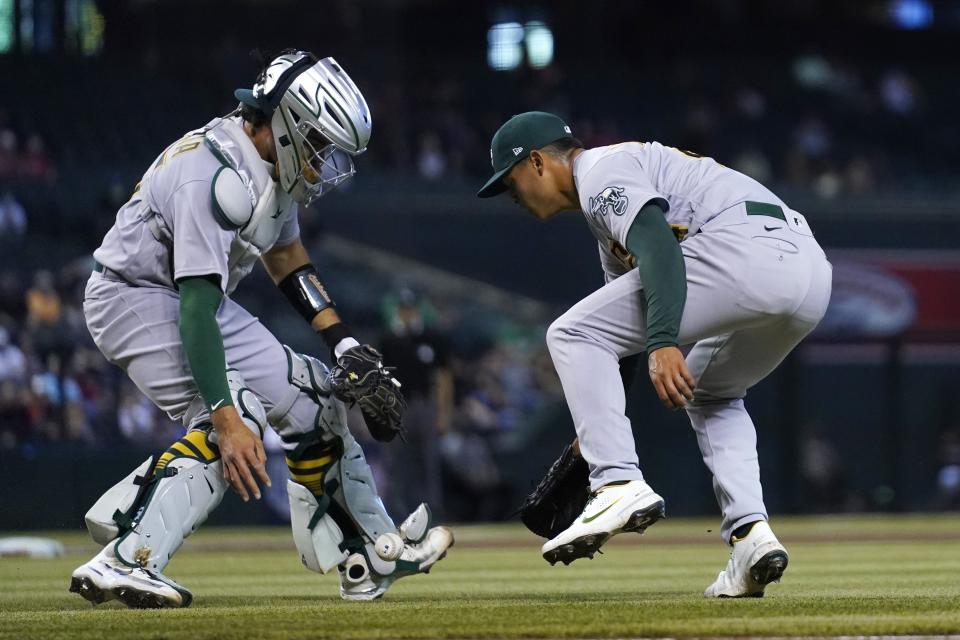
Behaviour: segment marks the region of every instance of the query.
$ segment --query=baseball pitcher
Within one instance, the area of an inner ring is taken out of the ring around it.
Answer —
[[[537,218],[545,221],[563,210],[580,210],[597,241],[606,285],[573,306],[548,328],[547,342],[575,424],[578,442],[564,453],[527,504],[523,519],[548,539],[541,552],[550,563],[592,556],[611,536],[625,531],[641,533],[664,516],[664,500],[645,480],[639,468],[630,422],[625,414],[625,392],[618,365],[645,353],[651,382],[666,407],[687,409],[722,512],[721,538],[733,548],[727,566],[704,592],[707,597],[761,597],[768,584],[781,578],[789,556],[768,525],[760,481],[755,427],[743,404],[747,390],[768,375],[823,317],[830,297],[832,268],[803,217],[757,181],[705,157],[652,142],[631,142],[585,150],[561,118],[541,111],[511,117],[493,136],[490,153],[495,173],[477,195],[485,198],[505,192]],[[685,359],[680,346],[692,345]]]
[[[260,497],[259,483],[269,484],[261,438],[269,425],[282,439],[291,478],[287,480],[294,540],[304,566],[318,572],[338,571],[342,598],[365,601],[381,596],[397,578],[424,572],[443,557],[454,541],[448,528],[430,526],[428,508],[422,504],[398,529],[385,511],[363,453],[347,427],[345,402],[359,404],[372,435],[385,442],[400,433],[404,404],[399,385],[371,346],[360,345],[340,318],[299,237],[298,206],[306,206],[354,175],[352,157],[365,151],[371,132],[371,116],[362,94],[336,60],[290,50],[268,63],[253,88],[236,90],[239,108],[172,143],[151,165],[94,255],[96,265],[85,289],[84,314],[94,342],[108,360],[124,369],[141,391],[188,430],[186,436],[143,463],[101,497],[86,515],[87,529],[104,550],[73,572],[70,589],[95,604],[116,598],[131,607],[178,607],[190,605],[191,592],[162,574],[173,554],[219,503],[229,484],[246,500]],[[337,363],[333,369],[284,345],[229,296],[259,260],[293,306],[324,339]]]

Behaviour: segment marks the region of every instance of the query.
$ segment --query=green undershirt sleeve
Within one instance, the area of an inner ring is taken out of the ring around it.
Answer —
[[[223,296],[218,284],[220,278],[212,276],[186,277],[178,281],[180,296],[180,309],[179,329],[184,350],[196,384],[208,408],[219,408],[233,404],[226,377],[226,365],[223,339],[215,316]]]
[[[643,289],[647,341],[646,348],[648,353],[662,347],[677,346],[677,339],[687,291],[685,265],[679,245],[659,206],[651,203],[643,207],[634,220],[627,234],[627,249],[636,258]]]

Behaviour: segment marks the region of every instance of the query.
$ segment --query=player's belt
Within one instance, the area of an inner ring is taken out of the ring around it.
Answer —
[[[785,215],[782,208],[775,204],[751,201],[746,201],[745,204],[747,215],[762,215],[777,218],[787,223]]]
[[[94,264],[93,271],[101,274],[108,279],[122,281],[126,281],[118,273],[106,267],[94,259]]]

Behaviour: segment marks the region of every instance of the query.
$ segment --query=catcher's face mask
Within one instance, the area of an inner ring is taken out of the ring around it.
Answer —
[[[358,88],[332,57],[318,60],[309,52],[295,51],[276,57],[266,68],[252,89],[237,89],[234,94],[241,102],[255,107],[269,115],[276,145],[278,177],[282,187],[299,203],[307,205],[350,178],[355,172],[351,156],[365,152],[370,137],[372,122],[368,107]]]
[[[322,134],[315,130],[311,131],[304,139],[301,147],[303,154],[301,161],[301,170],[297,179],[302,182],[303,188],[302,204],[307,205],[313,201],[347,180],[355,174],[355,169],[352,158],[345,152],[323,138]]]

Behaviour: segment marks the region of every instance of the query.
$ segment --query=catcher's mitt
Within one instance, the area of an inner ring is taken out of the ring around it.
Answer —
[[[391,441],[398,435],[405,441],[405,430],[402,424],[402,418],[406,407],[406,403],[400,390],[400,383],[392,374],[391,370],[383,366],[380,353],[368,345],[359,345],[346,350],[340,357],[331,371],[331,381],[334,394],[337,398],[351,406],[355,404],[359,406],[372,436],[378,441],[387,442]]]
[[[528,495],[519,511],[522,522],[534,533],[549,539],[554,537],[570,526],[583,510],[589,498],[589,472],[587,464],[572,445],[567,445],[560,457],[555,461],[534,491]]]

